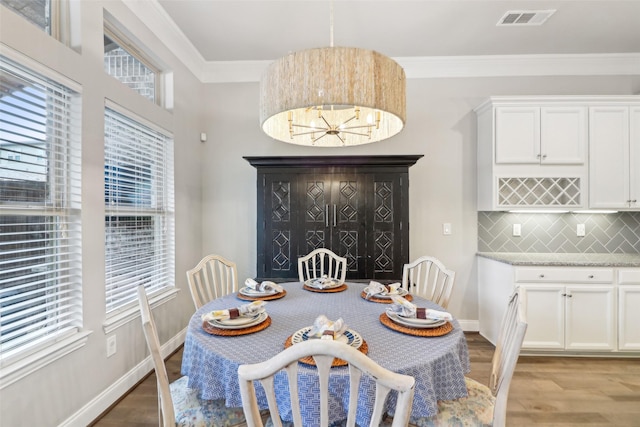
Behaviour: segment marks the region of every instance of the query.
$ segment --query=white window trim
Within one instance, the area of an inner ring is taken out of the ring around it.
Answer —
[[[122,326],[140,317],[140,310],[137,302],[133,302],[115,311],[108,316],[103,324],[103,330],[105,334],[110,334]],[[170,289],[164,288],[161,292],[150,297],[149,302],[152,308],[162,305],[173,299],[177,296],[179,289],[174,286]]]
[[[25,357],[23,355],[14,362],[0,369],[0,390],[1,390],[34,372],[48,365],[72,352],[77,350],[85,346],[92,331],[80,331],[74,333],[70,336],[58,341],[44,349],[36,352]]]

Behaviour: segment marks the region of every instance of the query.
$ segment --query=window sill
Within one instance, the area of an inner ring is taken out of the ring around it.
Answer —
[[[103,329],[105,334],[109,334],[125,324],[140,317],[140,310],[137,302],[126,308],[121,311],[111,315],[107,318],[103,324]],[[149,297],[149,302],[152,309],[167,302],[176,297],[176,296],[180,289],[173,287],[172,288],[162,291],[158,294]]]
[[[42,350],[19,359],[0,370],[0,390],[53,362],[63,357],[68,354],[85,346],[92,331],[80,331],[68,337],[56,342]]]

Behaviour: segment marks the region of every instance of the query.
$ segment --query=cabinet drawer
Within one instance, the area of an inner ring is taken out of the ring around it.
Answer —
[[[515,282],[549,282],[572,283],[612,283],[614,275],[613,269],[605,268],[570,268],[534,267],[530,268],[526,267],[520,267],[515,269]]]
[[[640,269],[636,269],[628,270],[621,269],[618,273],[618,283],[621,284],[636,285],[640,285]]]

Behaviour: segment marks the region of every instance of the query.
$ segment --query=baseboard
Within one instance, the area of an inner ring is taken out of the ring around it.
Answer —
[[[85,405],[78,411],[58,426],[61,427],[85,427],[94,421],[106,410],[123,396],[142,379],[153,370],[153,365],[150,357],[147,357],[122,377]],[[184,342],[186,334],[186,328],[161,346],[161,352],[164,358],[176,351]]]
[[[463,331],[468,332],[478,332],[479,330],[479,321],[477,320],[464,320],[458,319],[458,323],[459,323]]]

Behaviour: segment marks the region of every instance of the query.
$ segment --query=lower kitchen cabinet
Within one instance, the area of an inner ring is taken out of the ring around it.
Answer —
[[[640,269],[626,268],[523,266],[514,265],[478,256],[478,282],[480,334],[495,344],[498,336],[500,320],[504,313],[509,295],[519,286],[527,290],[526,312],[528,325],[522,348],[525,353],[613,354],[617,352],[640,353]]]
[[[618,305],[619,309],[618,326],[618,349],[621,351],[631,351],[640,352],[640,269],[620,269],[618,276]]]
[[[561,284],[520,284],[527,292],[527,316],[529,325],[522,348],[535,349],[575,350],[597,351],[602,350],[608,351],[615,350],[616,342],[615,289],[613,285],[577,285],[565,286]]]

